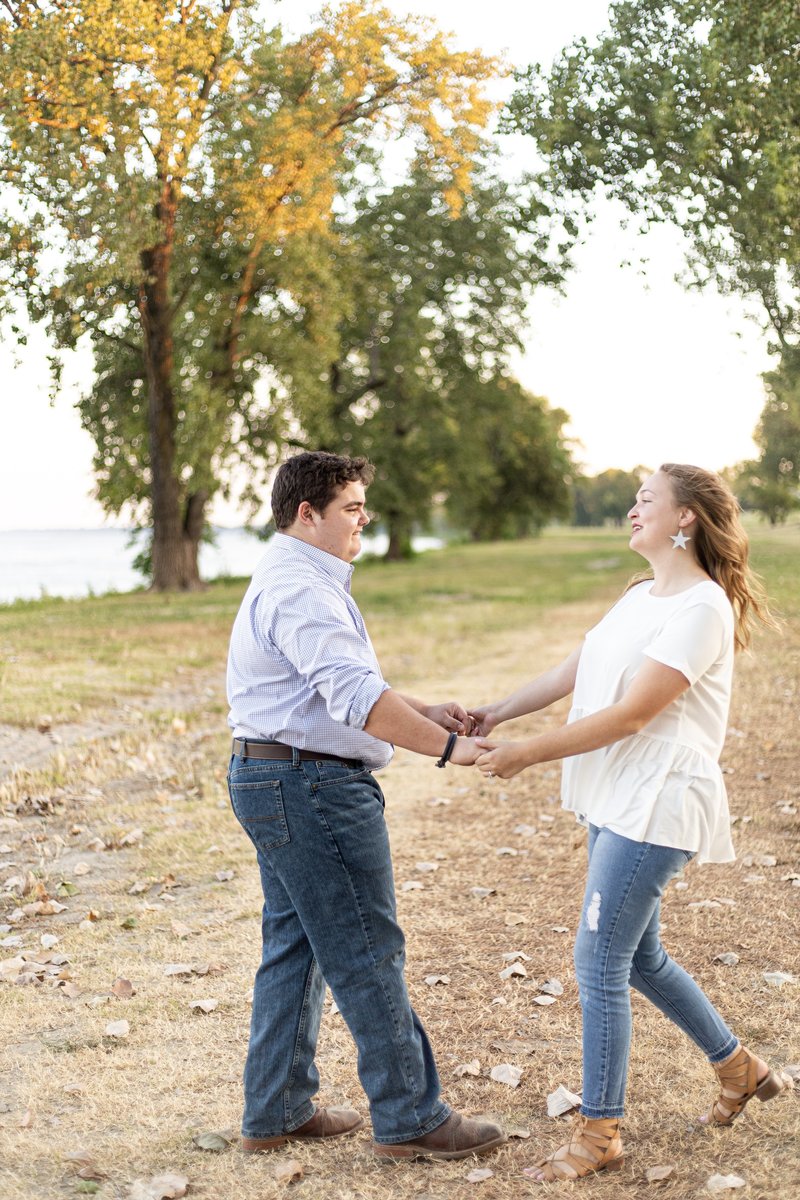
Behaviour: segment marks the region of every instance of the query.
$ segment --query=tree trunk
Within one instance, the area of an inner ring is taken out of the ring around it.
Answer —
[[[164,234],[160,243],[142,252],[141,259],[144,275],[139,304],[144,336],[144,354],[148,388],[148,422],[151,482],[151,503],[153,530],[152,557],[152,588],[156,590],[193,590],[199,587],[198,552],[206,495],[202,493],[190,498],[183,514],[175,463],[175,408],[172,384],[173,356],[172,316],[169,292],[169,278],[174,240],[175,206],[171,186],[166,182],[156,211]],[[199,500],[200,525],[197,529],[198,504]]]
[[[411,526],[406,519],[396,513],[386,513],[389,535],[389,542],[385,557],[385,561],[400,561],[409,559],[413,556],[412,535]]]

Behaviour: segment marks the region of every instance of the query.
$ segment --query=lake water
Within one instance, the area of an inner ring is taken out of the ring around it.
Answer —
[[[93,530],[25,531],[0,531],[0,603],[20,599],[37,599],[43,596],[77,597],[114,591],[129,591],[144,584],[142,577],[132,566],[138,547],[130,545],[131,532],[123,529],[99,529]],[[222,575],[249,576],[265,549],[265,544],[246,529],[215,529],[215,546],[202,545],[200,553],[201,576],[208,580]],[[383,554],[387,544],[386,536],[378,534],[363,539],[363,553]],[[419,550],[437,548],[443,544],[437,538],[414,538],[414,547]]]

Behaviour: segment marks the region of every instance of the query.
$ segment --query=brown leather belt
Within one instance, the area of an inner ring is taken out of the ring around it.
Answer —
[[[281,743],[250,741],[243,739],[233,738],[233,752],[240,756],[272,761],[291,761],[295,752],[301,761],[331,761],[355,769],[363,767],[363,763],[359,760],[352,760],[333,755],[302,749],[295,751],[293,747]]]

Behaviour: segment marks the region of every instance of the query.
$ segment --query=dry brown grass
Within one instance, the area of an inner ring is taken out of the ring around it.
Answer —
[[[4,785],[5,817],[0,818],[3,878],[31,870],[50,895],[67,879],[78,888],[59,915],[27,918],[12,928],[27,949],[38,948],[41,933],[55,933],[80,994],[72,1000],[50,983],[0,986],[0,1028],[5,1082],[0,1104],[0,1191],[5,1200],[80,1195],[66,1156],[84,1148],[107,1176],[96,1195],[125,1198],[132,1180],[174,1170],[189,1176],[192,1193],[214,1200],[260,1200],[285,1193],[271,1171],[289,1152],[255,1160],[194,1150],[191,1139],[199,1131],[237,1127],[252,974],[258,959],[260,894],[249,845],[229,812],[224,779],[227,748],[217,706],[202,696],[180,735],[147,717],[112,741],[64,748],[59,763],[35,775],[18,774]],[[754,1102],[732,1130],[700,1130],[691,1118],[706,1108],[714,1092],[712,1073],[686,1039],[643,1001],[636,1000],[624,1171],[580,1185],[542,1188],[523,1178],[521,1169],[562,1136],[565,1126],[546,1117],[545,1095],[560,1083],[580,1087],[579,1009],[570,958],[571,938],[553,927],[574,927],[579,911],[584,853],[581,832],[557,804],[558,772],[545,768],[504,785],[463,770],[434,771],[429,761],[401,752],[382,778],[392,834],[401,917],[408,935],[408,979],[412,998],[431,1035],[448,1101],[469,1112],[482,1112],[531,1132],[486,1161],[495,1174],[482,1184],[465,1181],[475,1162],[390,1167],[373,1162],[366,1133],[330,1146],[291,1148],[306,1170],[295,1191],[309,1200],[375,1200],[379,1197],[449,1198],[554,1195],[636,1196],[651,1192],[643,1177],[648,1166],[675,1163],[675,1176],[657,1189],[664,1198],[700,1197],[711,1173],[736,1173],[748,1180],[747,1196],[761,1200],[796,1195],[798,1109],[790,1093],[763,1107]],[[665,940],[711,995],[743,1039],[775,1065],[799,1062],[797,986],[769,987],[761,972],[777,969],[799,976],[796,887],[782,877],[796,869],[796,818],[782,808],[798,806],[797,670],[800,628],[796,621],[782,637],[761,637],[758,656],[740,661],[731,735],[725,753],[739,859],[734,866],[688,868],[686,891],[670,890],[664,905]],[[563,655],[604,608],[604,599],[551,609],[535,628],[474,632],[449,675],[414,681],[419,695],[486,700]],[[368,1113],[355,1071],[354,1049],[340,1016],[325,1015],[319,1054],[323,1103],[349,1102]],[[531,980],[501,982],[502,953],[518,948],[532,957],[526,968],[537,981],[555,975],[566,985],[564,995],[548,1008],[534,1006]],[[525,1069],[516,1091],[488,1079],[488,1069],[506,1060]],[[142,840],[121,849],[91,850],[92,837],[113,843],[133,828],[143,829]],[[179,961],[211,969],[188,979],[165,977],[164,966]],[[512,1037],[532,1042],[533,1053],[502,1053],[491,1043]],[[108,995],[118,975],[132,980],[137,993],[127,1001]],[[106,1024],[125,1017],[131,1025],[125,1040],[104,1036]],[[454,1079],[454,1067],[477,1057],[482,1076]],[[200,1015],[188,1004],[206,996],[219,1002],[215,1012]],[[745,866],[742,856],[775,855],[776,867]],[[712,960],[723,949],[740,954],[738,967],[724,967]],[[715,897],[735,901],[717,908],[689,908],[691,902]],[[428,973],[449,974],[449,986],[426,986]],[[479,901],[470,888],[493,887],[496,893]],[[419,861],[438,861],[436,872],[419,873]],[[532,835],[513,832],[521,822],[538,830]],[[522,915],[521,925],[505,924],[509,912]],[[221,687],[220,669],[205,681]],[[401,890],[413,878],[424,890]]]

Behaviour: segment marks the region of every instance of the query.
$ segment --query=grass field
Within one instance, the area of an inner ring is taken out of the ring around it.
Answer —
[[[131,596],[15,604],[0,610],[0,759],[0,1026],[5,1081],[0,1100],[0,1193],[5,1200],[81,1195],[128,1198],[134,1181],[173,1171],[188,1177],[191,1196],[253,1200],[285,1194],[275,1169],[294,1157],[306,1174],[292,1189],[311,1200],[390,1197],[451,1198],[542,1195],[520,1172],[565,1133],[563,1124],[546,1116],[545,1095],[561,1083],[580,1089],[579,1009],[569,953],[581,897],[582,835],[557,805],[558,772],[545,767],[502,785],[401,752],[383,775],[413,1000],[431,1035],[448,1101],[467,1111],[490,1113],[520,1134],[487,1161],[387,1169],[372,1162],[368,1137],[243,1162],[234,1147],[215,1154],[194,1147],[196,1134],[237,1128],[252,974],[258,959],[260,894],[248,844],[229,812],[224,779],[228,751],[223,683],[226,640],[245,582],[233,580],[188,597]],[[742,1038],[776,1066],[799,1063],[797,984],[769,985],[763,972],[800,974],[797,935],[798,682],[800,678],[800,527],[754,531],[754,560],[785,619],[783,632],[759,634],[754,653],[740,658],[725,763],[739,860],[734,865],[687,869],[684,890],[671,889],[663,907],[666,942],[709,992]],[[361,564],[353,584],[388,679],[427,699],[490,700],[566,654],[639,568],[622,531],[568,531],[519,544],[454,547],[404,565]],[[709,1175],[736,1173],[748,1182],[744,1195],[766,1200],[796,1195],[798,1116],[789,1092],[767,1106],[752,1104],[733,1130],[703,1131],[691,1120],[714,1096],[711,1072],[677,1031],[637,999],[624,1171],[582,1185],[584,1194],[638,1197],[654,1189],[643,1180],[649,1167],[674,1163],[674,1174],[656,1189],[667,1198],[703,1197]],[[354,1050],[340,1016],[327,1012],[319,1052],[323,1102],[367,1107],[356,1076]],[[503,953],[527,952],[528,978],[502,981]],[[565,991],[549,1008],[536,1005],[537,983],[555,976]],[[490,1069],[505,1061],[523,1069],[517,1089],[491,1080]],[[515,727],[532,730],[564,717],[564,703]],[[455,1067],[476,1059],[479,1075],[454,1077]],[[740,958],[734,967],[720,965],[715,955],[732,949]],[[478,1164],[494,1175],[476,1184],[466,1178]],[[123,1037],[106,1031],[122,1019],[129,1025]],[[196,1000],[217,1001],[209,1013],[190,1006]],[[449,976],[447,985],[426,985],[432,973]],[[49,733],[35,729],[45,713],[53,723]],[[543,1194],[573,1194],[570,1185]]]

